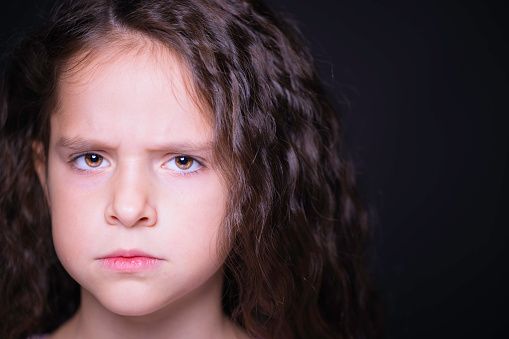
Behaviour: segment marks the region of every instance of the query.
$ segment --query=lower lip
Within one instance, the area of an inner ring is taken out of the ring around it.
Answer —
[[[121,272],[133,272],[149,270],[153,269],[157,267],[161,264],[162,260],[153,258],[145,257],[110,257],[108,258],[104,258],[99,260],[102,266],[107,269],[114,271]]]

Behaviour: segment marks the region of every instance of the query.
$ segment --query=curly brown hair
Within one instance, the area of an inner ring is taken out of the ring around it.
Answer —
[[[70,0],[57,3],[46,26],[38,33],[26,39],[16,48],[4,73],[1,92],[0,139],[0,245],[0,259],[3,270],[0,280],[0,311],[1,337],[17,338],[40,332],[52,331],[73,314],[79,305],[79,287],[67,274],[58,261],[52,245],[50,218],[46,199],[34,169],[34,142],[42,142],[47,151],[50,130],[49,117],[54,106],[56,83],[72,58],[110,43],[119,32],[140,34],[168,47],[189,67],[197,97],[209,110],[213,121],[215,157],[230,186],[223,240],[231,248],[224,267],[225,280],[223,306],[226,313],[256,338],[375,338],[381,336],[378,300],[364,273],[364,242],[367,229],[366,214],[356,192],[355,177],[351,165],[341,154],[341,131],[338,117],[321,84],[310,53],[293,23],[277,15],[258,0],[123,0]]]

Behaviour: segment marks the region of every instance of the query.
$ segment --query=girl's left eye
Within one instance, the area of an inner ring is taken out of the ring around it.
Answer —
[[[94,153],[89,153],[78,156],[73,161],[75,167],[81,170],[87,170],[106,167],[110,165],[109,161],[102,156],[98,154]]]
[[[163,167],[179,172],[194,172],[200,169],[202,166],[199,161],[189,156],[182,155],[178,155],[167,162],[163,165]]]

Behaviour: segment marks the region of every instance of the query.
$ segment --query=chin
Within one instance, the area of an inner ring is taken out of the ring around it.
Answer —
[[[109,312],[122,316],[128,316],[137,317],[152,314],[164,308],[169,302],[168,300],[171,296],[166,296],[159,294],[154,294],[154,289],[142,288],[136,284],[129,284],[129,286],[122,286],[123,288],[117,285],[116,288],[104,288],[106,289],[88,291],[86,298],[91,297],[92,303],[97,303]]]
[[[105,300],[98,300],[108,311],[121,316],[137,317],[146,316],[154,313],[158,311],[165,306],[159,302],[154,302],[148,299],[142,295],[131,298],[114,298],[110,297]]]

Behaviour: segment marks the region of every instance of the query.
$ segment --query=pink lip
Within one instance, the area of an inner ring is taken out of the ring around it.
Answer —
[[[101,266],[109,270],[120,272],[138,272],[153,269],[159,266],[163,260],[159,258],[157,258],[138,250],[118,250],[98,259]]]

